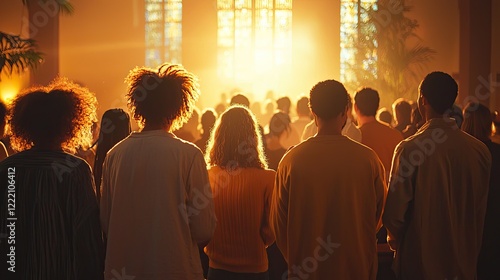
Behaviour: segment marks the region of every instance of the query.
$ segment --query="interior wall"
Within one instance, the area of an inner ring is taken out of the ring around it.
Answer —
[[[442,71],[447,73],[458,78],[459,66],[460,33],[459,28],[459,19],[458,0],[442,0],[438,1],[430,0],[411,0],[406,2],[412,7],[412,11],[407,15],[411,18],[417,20],[420,26],[415,32],[420,38],[423,45],[434,49],[436,53],[432,60],[427,63],[421,74],[422,80],[427,73],[434,71]]]
[[[99,103],[99,115],[109,108],[126,108],[125,95],[126,87],[124,80],[130,70],[137,66],[143,66],[145,62],[144,0],[109,0],[105,1],[93,0],[72,0],[75,10],[73,15],[61,17],[60,26],[60,69],[61,75],[82,83],[96,93]]]

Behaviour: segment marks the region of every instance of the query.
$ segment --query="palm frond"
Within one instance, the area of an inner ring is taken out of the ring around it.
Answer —
[[[42,53],[36,51],[36,42],[31,39],[24,39],[19,36],[0,32],[0,73],[10,75],[14,73],[21,73],[27,69],[35,69],[42,60]]]
[[[74,6],[67,0],[22,0],[22,1],[24,5],[28,5],[28,3],[32,3],[33,4],[37,3],[37,5],[40,1],[43,3],[45,3],[49,1],[55,1],[59,8],[59,12],[63,14],[67,14],[69,15],[73,14],[74,10]]]

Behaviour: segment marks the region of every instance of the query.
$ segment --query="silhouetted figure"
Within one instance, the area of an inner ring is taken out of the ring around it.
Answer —
[[[403,140],[401,133],[397,130],[376,120],[375,116],[378,109],[380,100],[378,92],[371,88],[363,88],[356,92],[354,99],[354,110],[357,116],[358,126],[361,131],[362,137],[361,143],[371,148],[376,152],[384,167],[385,171],[385,175],[384,179],[386,182],[390,171],[392,158],[396,145]]]
[[[230,102],[230,106],[235,105],[240,105],[244,106],[248,108],[250,107],[250,102],[248,98],[244,94],[238,93],[231,98]]]
[[[102,117],[100,126],[98,139],[95,144],[96,148],[96,152],[94,162],[94,176],[98,201],[100,201],[101,193],[102,166],[107,153],[111,148],[128,136],[131,132],[131,124],[129,114],[121,109],[110,109],[105,112]]]
[[[394,129],[398,130],[401,134],[407,127],[407,126],[411,124],[411,120],[412,108],[411,104],[406,100],[403,98],[399,98],[394,102],[392,106],[395,122],[395,124]]]
[[[415,135],[403,141],[397,146],[393,160],[389,190],[382,220],[388,232],[388,243],[396,251],[393,266],[396,276],[400,279],[475,279],[477,258],[479,254],[486,208],[491,162],[491,156],[486,146],[478,140],[459,129],[455,120],[447,117],[457,96],[458,90],[457,84],[451,76],[442,72],[432,72],[425,77],[419,87],[418,107],[426,122]]]
[[[417,106],[415,106],[412,110],[411,124],[408,126],[406,128],[402,133],[402,134],[405,139],[413,135],[422,127],[425,122],[423,119]]]
[[[266,141],[265,148],[265,153],[269,163],[269,168],[276,170],[279,162],[287,150],[282,144],[281,138],[286,137],[285,135],[290,132],[291,128],[290,126],[291,122],[289,116],[283,112],[276,112],[272,117],[269,124],[269,133],[265,137]]]
[[[392,127],[393,118],[391,113],[384,107],[377,111],[376,118],[376,120],[389,126]]]
[[[201,125],[202,129],[201,138],[197,141],[195,142],[196,146],[198,146],[203,153],[204,155],[205,153],[207,144],[210,137],[211,131],[217,119],[217,113],[212,109],[205,109],[201,116]]]
[[[210,186],[205,162],[202,153],[194,144],[178,138],[170,132],[182,126],[190,117],[199,94],[196,77],[179,65],[171,64],[163,64],[156,70],[145,68],[137,68],[131,71],[126,80],[128,84],[127,98],[131,114],[139,123],[142,131],[133,133],[108,152],[103,165],[101,208],[101,222],[107,241],[105,279],[115,279],[115,274],[126,269],[126,274],[139,279],[157,279],[202,280],[203,274],[197,245],[208,242],[212,237],[216,223]],[[142,85],[156,85],[146,87]]]
[[[290,98],[286,96],[285,96],[276,100],[277,108],[279,111],[283,112],[288,115],[290,114],[291,102]]]
[[[311,122],[311,115],[309,107],[309,100],[307,97],[303,96],[297,102],[296,109],[297,115],[297,119],[294,120],[291,124],[292,128],[296,131],[299,137],[301,137],[304,131],[305,126],[309,123]],[[300,143],[298,142],[293,145]]]
[[[215,210],[217,218],[217,227],[212,239],[204,249],[210,260],[208,280],[268,279],[268,262],[266,252],[266,247],[275,241],[269,223],[270,203],[274,184],[275,172],[268,169],[258,126],[255,116],[245,106],[235,105],[222,114],[215,126],[213,135],[207,148],[206,159],[210,167],[208,171],[214,199]]]
[[[198,109],[194,108],[192,112],[191,116],[185,124],[180,128],[179,129],[174,131],[173,133],[179,138],[192,143],[195,143],[200,137],[198,129],[199,123],[199,119],[200,115]]]
[[[381,217],[386,189],[383,177],[383,166],[374,151],[340,134],[346,122],[349,96],[342,84],[332,79],[315,84],[310,93],[310,107],[318,127],[317,135],[306,140],[288,151],[280,162],[277,172],[271,212],[271,224],[276,236],[276,242],[288,263],[288,270],[282,279],[308,279],[312,280],[327,279],[375,279],[377,271],[377,248],[375,236],[381,225]]]
[[[490,111],[487,107],[479,103],[469,103],[464,109],[464,120],[462,124],[462,130],[468,133],[484,143],[488,148],[492,156],[492,162],[487,205],[482,238],[481,249],[479,255],[477,267],[477,280],[490,279],[500,279],[500,245],[500,202],[500,144],[493,143],[490,138],[492,131],[492,120]]]
[[[31,88],[14,98],[9,116],[11,146],[20,152],[4,160],[0,164],[0,214],[0,233],[6,233],[13,238],[0,238],[0,279],[37,279],[52,280],[81,279],[103,279],[104,247],[99,219],[99,210],[94,188],[94,182],[89,165],[81,159],[72,155],[78,146],[91,143],[92,139],[90,132],[91,127],[96,118],[96,97],[87,89],[65,79],[59,78],[46,87]]]

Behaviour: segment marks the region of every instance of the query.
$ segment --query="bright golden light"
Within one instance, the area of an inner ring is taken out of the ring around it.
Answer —
[[[23,87],[23,83],[25,83],[23,77],[17,75],[13,75],[10,77],[3,76],[0,78],[2,78],[0,82],[0,98],[3,102],[7,104],[11,103],[12,99],[16,96]]]

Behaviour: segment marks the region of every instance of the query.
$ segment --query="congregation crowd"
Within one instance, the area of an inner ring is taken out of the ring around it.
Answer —
[[[251,102],[244,93],[236,93],[213,108],[198,109],[195,105],[200,94],[196,76],[178,64],[164,64],[156,69],[136,68],[126,77],[128,110],[110,108],[97,120],[97,99],[89,89],[61,77],[46,86],[29,88],[15,97],[11,104],[0,106],[0,134],[6,131],[0,146],[0,279],[63,280],[173,279],[183,280],[374,279],[500,279],[500,115],[479,102],[457,105],[458,85],[449,74],[431,71],[420,82],[417,100],[396,99],[390,109],[380,108],[380,93],[375,89],[366,87],[349,94],[343,84],[335,80],[325,80],[313,85],[308,96],[301,96],[294,102],[288,97]],[[139,131],[132,131],[133,121],[137,122]]]

